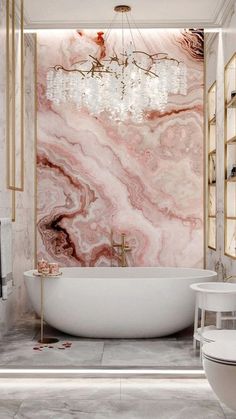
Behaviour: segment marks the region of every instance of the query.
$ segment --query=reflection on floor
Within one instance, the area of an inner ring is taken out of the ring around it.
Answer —
[[[31,367],[35,366],[56,367],[110,366],[145,366],[172,367],[201,367],[198,353],[194,352],[192,345],[192,329],[184,331],[178,334],[167,337],[156,339],[141,339],[137,340],[131,339],[92,339],[80,338],[66,335],[48,326],[45,327],[45,335],[53,336],[59,338],[61,342],[42,349],[37,343],[40,335],[39,320],[31,319],[19,322],[4,338],[0,345],[0,367]],[[71,346],[66,346],[67,342],[71,343]]]
[[[0,418],[7,419],[49,419],[67,419],[71,418],[84,419],[215,419],[236,419],[236,413],[221,405],[211,390],[206,380],[189,380],[132,379],[16,379],[0,379]]]

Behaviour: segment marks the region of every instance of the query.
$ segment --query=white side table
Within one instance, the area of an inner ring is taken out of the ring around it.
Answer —
[[[236,313],[236,283],[212,282],[204,283],[192,284],[190,287],[196,292],[195,311],[193,345],[195,350],[197,346],[197,342],[200,342],[200,349],[203,341],[207,341],[207,338],[204,339],[204,332],[211,330],[222,328],[222,321],[227,320],[236,320],[235,311]],[[216,312],[216,325],[205,326],[205,317],[206,311]],[[200,328],[198,327],[199,313],[200,309]],[[225,314],[229,312],[233,313],[231,315]]]

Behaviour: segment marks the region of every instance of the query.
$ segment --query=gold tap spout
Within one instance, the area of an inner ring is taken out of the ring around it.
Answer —
[[[126,253],[132,250],[126,242],[125,239],[126,236],[125,233],[122,233],[121,238],[121,243],[115,243],[113,240],[113,233],[112,236],[112,248],[116,248],[120,249],[120,252],[119,259],[121,263],[121,266],[124,267],[128,266],[127,264]]]

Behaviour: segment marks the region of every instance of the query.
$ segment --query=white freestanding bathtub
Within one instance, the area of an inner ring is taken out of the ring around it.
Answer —
[[[201,269],[179,268],[158,268],[154,267],[140,268],[118,268],[114,267],[100,268],[62,268],[62,276],[44,279],[44,318],[48,324],[66,333],[78,336],[100,338],[147,338],[165,336],[181,330],[193,324],[195,294],[190,288],[190,283],[214,281],[218,277],[215,272]],[[24,275],[29,297],[35,311],[40,315],[40,278],[33,276],[33,271],[27,271]]]

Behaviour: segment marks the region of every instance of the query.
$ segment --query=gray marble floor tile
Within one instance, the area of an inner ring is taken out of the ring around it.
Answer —
[[[47,400],[33,401],[29,400],[22,403],[18,412],[15,416],[16,419],[32,419],[37,418],[42,419],[46,418],[57,419],[67,419],[71,418],[86,419],[171,419],[224,419],[224,414],[218,402],[212,401],[204,401],[200,402],[192,401],[177,401],[169,400],[149,401],[145,400],[125,401],[99,401],[57,400]]]
[[[10,342],[15,341],[20,341],[25,339],[30,340],[28,339],[33,340],[36,336],[38,334],[40,325],[39,320],[32,318],[33,319],[28,319],[20,321],[17,322],[4,336],[4,341]]]
[[[53,345],[53,348],[46,348],[41,351],[35,351],[33,348],[38,344],[31,341],[23,340],[24,341],[10,342],[0,346],[0,367],[31,367],[35,366],[48,367],[63,367],[68,366],[72,367],[77,366],[100,366],[103,352],[103,342],[81,340],[73,342],[71,348],[63,350],[58,348],[62,347],[62,342]]]
[[[40,321],[34,317],[27,318],[17,322],[4,338],[0,345],[0,367],[58,367],[62,366],[66,367],[101,366],[144,366],[175,367],[181,366],[190,367],[201,367],[201,364],[198,353],[193,352],[191,338],[192,328],[187,329],[174,335],[168,337],[156,339],[142,339],[138,340],[132,339],[91,339],[83,338],[67,335],[45,324],[45,335],[58,337],[61,342],[52,349],[43,350],[42,352],[33,351],[33,347],[37,342],[40,335]],[[66,341],[72,342],[72,346],[70,350],[60,350],[56,348]]]
[[[143,340],[131,341],[127,340],[125,341],[105,341],[104,350],[102,361],[103,366],[111,365],[114,366],[179,366],[192,366],[201,367],[201,362],[198,355],[193,350],[191,341],[188,342],[176,341],[171,342],[166,340]]]
[[[220,403],[224,413],[225,417],[225,419],[236,419],[236,411],[234,411],[226,406],[222,403]]]
[[[93,399],[95,400],[100,399],[107,400],[105,399],[120,400],[120,379],[93,379],[87,378],[61,379],[7,379],[0,379],[0,401],[5,399],[12,400],[16,399],[25,400],[29,399],[33,400],[62,399],[73,399],[82,400]]]
[[[17,413],[19,409],[22,402],[23,401],[17,400],[0,400],[0,418],[3,419],[13,419]]]
[[[102,402],[96,401],[85,401],[83,402],[75,400],[68,400],[56,400],[24,401],[22,404],[20,409],[18,413],[15,417],[15,419],[44,419],[48,418],[53,419],[67,419],[74,418],[81,419],[110,418],[115,417],[113,413],[117,414],[119,411],[119,404],[114,406],[111,402],[103,401]]]
[[[206,380],[180,379],[165,380],[145,379],[62,379],[58,380],[54,379],[0,379],[0,419],[68,419],[72,418],[83,419],[227,419],[236,419],[235,414],[220,403],[216,399]]]
[[[177,400],[193,400],[197,401],[208,400],[216,401],[217,399],[206,379],[200,379],[160,379],[150,379],[136,378],[134,379],[121,379],[121,399],[124,400],[136,399],[151,400],[162,400],[166,399]]]

